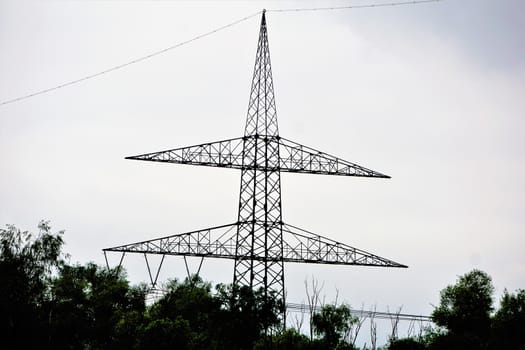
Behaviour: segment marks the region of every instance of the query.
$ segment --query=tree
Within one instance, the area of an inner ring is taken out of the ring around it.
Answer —
[[[59,274],[50,284],[50,297],[48,302],[49,316],[49,343],[51,347],[56,349],[79,348],[93,348],[132,347],[136,341],[145,310],[145,286],[130,287],[125,274],[121,269],[108,270],[93,263],[89,263],[85,265],[65,265],[61,267]]]
[[[456,285],[451,285],[442,290],[440,294],[440,304],[435,309],[432,314],[433,321],[439,326],[443,327],[447,330],[446,334],[435,339],[436,347],[439,342],[439,348],[458,349],[480,349],[484,347],[488,339],[490,333],[491,319],[491,313],[493,310],[493,299],[492,295],[494,291],[491,278],[488,274],[479,270],[474,270],[458,278]]]
[[[525,290],[519,290],[514,294],[509,294],[506,289],[500,303],[500,307],[493,318],[493,330],[491,344],[491,349],[508,349],[525,350]]]
[[[264,337],[258,340],[254,346],[252,350],[264,350],[268,349],[277,350],[313,350],[310,339],[304,335],[299,333],[295,328],[289,328],[273,336],[268,337]]]
[[[191,328],[189,322],[177,316],[174,320],[166,318],[157,319],[150,322],[143,329],[140,342],[140,349],[157,349],[164,350],[175,349],[186,350],[199,348],[194,346],[191,337]]]
[[[277,329],[281,323],[281,316],[284,310],[284,305],[282,300],[277,299],[275,292],[269,292],[267,295],[262,288],[258,290],[253,290],[247,286],[239,286],[234,284],[226,285],[221,284],[216,287],[217,291],[217,297],[221,305],[221,310],[218,320],[219,338],[226,343],[222,344],[222,348],[233,349],[252,349],[255,343],[273,330]]]
[[[211,284],[203,281],[199,276],[194,275],[185,279],[182,283],[175,279],[169,282],[167,286],[167,293],[155,303],[151,307],[149,311],[150,323],[143,331],[144,338],[143,343],[147,345],[152,335],[169,328],[173,330],[172,335],[163,341],[173,347],[188,349],[197,349],[212,348],[216,331],[215,322],[220,309],[220,302],[211,294]]]
[[[62,236],[63,232],[52,233],[48,222],[43,221],[38,225],[39,233],[34,237],[28,231],[23,232],[12,225],[7,225],[5,229],[0,229],[0,328],[3,332],[4,336],[2,340],[4,346],[12,346],[16,348],[36,348],[47,341],[47,334],[48,320],[43,307],[46,303],[48,283],[56,270],[64,264],[64,257],[61,252],[63,241]]]
[[[396,339],[392,338],[389,342],[388,346],[388,350],[425,350],[425,344],[413,338],[408,338]]]
[[[305,335],[301,334],[296,330],[292,328],[290,328],[279,334],[276,338],[274,344],[275,344],[274,349],[277,350],[305,350],[309,349],[309,339]]]
[[[322,307],[321,310],[313,315],[312,320],[313,327],[316,334],[322,336],[323,345],[328,349],[336,349],[351,348],[352,346],[344,342],[344,336],[347,334],[353,323],[357,322],[357,319],[350,314],[350,309],[347,305],[343,304],[339,306],[327,304]]]

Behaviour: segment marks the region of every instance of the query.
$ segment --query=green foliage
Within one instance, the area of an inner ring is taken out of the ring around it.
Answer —
[[[339,306],[331,305],[324,305],[319,312],[315,313],[312,318],[312,322],[315,334],[322,336],[322,342],[326,348],[333,349],[342,349],[349,346],[344,341],[344,337],[349,331],[353,323],[357,322],[356,318],[352,317],[349,306],[344,304]]]
[[[215,320],[220,308],[220,304],[213,296],[211,292],[211,284],[204,282],[199,276],[192,276],[191,278],[187,278],[181,283],[176,280],[170,281],[167,287],[167,293],[150,307],[149,316],[152,324],[161,322],[166,328],[168,319],[177,331],[173,336],[165,340],[166,344],[170,344],[179,348],[196,349],[211,348],[213,343],[212,330],[213,332]],[[151,324],[146,326],[144,332],[145,338],[149,337]],[[151,328],[156,332],[158,327]],[[184,335],[180,332],[187,329]],[[181,327],[187,324],[187,328]],[[144,348],[149,348],[145,344]]]
[[[437,344],[442,339],[446,336],[447,332],[444,328],[438,327],[434,327],[430,325],[423,330],[423,334],[421,340],[422,343],[429,349],[431,348],[433,344]]]
[[[263,337],[256,342],[252,350],[329,350],[357,350],[352,345],[342,340],[338,342],[335,346],[329,344],[323,339],[317,339],[311,340],[304,335],[299,333],[295,328],[289,328],[275,335]]]
[[[445,328],[449,332],[440,341],[445,342],[446,346],[450,347],[454,344],[460,344],[461,348],[466,349],[480,349],[487,340],[490,333],[491,319],[491,313],[493,310],[493,299],[492,295],[494,291],[491,278],[488,274],[479,270],[473,270],[459,278],[456,284],[447,287],[441,291],[440,298],[440,305],[436,308],[432,314],[432,319],[437,325]]]
[[[11,226],[0,230],[0,275],[2,279],[0,286],[0,326],[4,335],[2,340],[4,348],[43,348],[65,349],[94,348],[98,349],[117,347],[129,343],[130,327],[124,332],[124,320],[133,315],[143,315],[145,308],[145,289],[141,287],[130,287],[124,274],[106,270],[93,264],[69,266],[65,261],[65,257],[61,250],[63,245],[62,232],[52,234],[48,222],[40,222],[39,233],[35,236]],[[120,334],[115,330],[120,323]]]
[[[130,287],[124,273],[116,270],[108,270],[91,263],[84,266],[77,265],[73,266],[66,265],[61,268],[59,276],[51,282],[49,306],[50,310],[48,318],[51,330],[49,339],[53,348],[109,348],[114,344],[129,344],[129,336],[137,336],[138,329],[132,329],[131,325],[138,322],[145,309],[145,287]]]
[[[0,229],[0,275],[2,279],[0,286],[0,328],[3,332],[4,336],[2,340],[3,344],[17,344],[16,348],[33,348],[45,341],[47,330],[47,318],[40,311],[46,302],[48,284],[54,271],[64,264],[64,258],[60,251],[63,244],[62,231],[53,235],[47,222],[42,221],[38,226],[39,232],[34,238],[29,232],[23,232],[10,224],[4,229]]]
[[[300,334],[296,329],[290,328],[281,333],[275,338],[274,343],[274,350],[306,350],[311,348],[309,342],[310,344],[309,338],[304,335]]]
[[[500,307],[493,319],[493,334],[491,344],[492,349],[510,349],[525,350],[525,290],[519,290],[514,294],[509,294],[506,289],[500,303]]]
[[[137,348],[149,349],[158,337],[165,332],[169,332],[170,336],[164,337],[161,345],[168,348],[187,349],[252,349],[255,343],[264,337],[265,331],[280,324],[280,315],[282,311],[282,303],[276,299],[275,294],[265,295],[263,290],[255,291],[247,287],[241,287],[233,285],[218,285],[214,294],[210,284],[205,282],[199,276],[193,276],[181,282],[174,280],[170,281],[167,287],[167,293],[153,304],[147,312],[147,321],[142,325]]]
[[[394,339],[389,342],[388,346],[388,350],[425,350],[426,346],[425,345],[422,341],[417,340],[413,338],[403,338],[401,339]]]
[[[277,299],[275,293],[271,293],[266,295],[263,289],[255,291],[248,287],[235,285],[225,285],[221,284],[216,287],[217,291],[217,297],[221,305],[221,310],[218,321],[219,338],[225,342],[223,345],[229,349],[251,349],[257,340],[261,338],[267,330],[278,327],[281,321],[280,316],[284,308],[282,301]]]
[[[191,337],[192,332],[191,330],[190,323],[180,317],[176,317],[175,319],[164,318],[152,320],[143,329],[140,340],[140,348],[145,349],[179,349],[183,350],[196,349],[200,349],[193,344]]]
[[[427,328],[421,341],[406,339],[397,340],[389,344],[389,349],[416,349],[445,350],[514,349],[525,350],[525,335],[523,331],[525,327],[525,291],[519,290],[514,294],[510,294],[505,290],[500,307],[492,317],[493,307],[493,296],[494,289],[490,275],[476,269],[458,278],[456,284],[448,286],[441,291],[439,304],[431,315],[438,328]]]

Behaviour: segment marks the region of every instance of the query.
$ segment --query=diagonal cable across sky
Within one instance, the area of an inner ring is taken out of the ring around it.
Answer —
[[[72,80],[31,93],[13,98],[0,101],[0,106],[2,106],[18,102],[41,95],[84,82],[124,68],[134,64],[142,62],[184,46],[237,25],[261,14],[262,10],[256,12],[211,30],[195,36],[191,38],[172,45],[165,48],[111,67],[101,71]],[[300,8],[279,8],[264,10],[267,12],[279,13],[300,12],[325,11],[342,10],[371,8],[388,7],[408,5],[423,4],[434,2],[439,2],[445,0],[416,0],[412,1],[388,2],[371,4],[353,5],[330,7]]]

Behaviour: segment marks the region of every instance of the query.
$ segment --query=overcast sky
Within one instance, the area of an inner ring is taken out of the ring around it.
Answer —
[[[304,301],[303,280],[310,275],[324,282],[328,300],[339,290],[340,297],[355,306],[376,304],[381,310],[403,306],[403,312],[429,314],[440,299],[438,291],[475,267],[491,274],[499,297],[504,289],[525,288],[524,228],[525,168],[525,3],[520,0],[448,0],[436,3],[356,10],[267,14],[268,30],[280,132],[281,136],[392,176],[389,180],[290,174],[282,174],[283,217],[286,222],[405,264],[410,269],[390,269],[343,266],[285,265],[289,302]],[[65,229],[66,250],[74,261],[103,263],[102,248],[229,223],[236,220],[240,174],[235,170],[129,161],[126,156],[241,136],[244,126],[260,19],[255,17],[233,27],[170,52],[94,79],[0,108],[0,224],[14,224],[23,229],[35,231],[38,220],[47,219],[56,230]],[[0,102],[86,76],[172,45],[265,8],[285,8],[369,4],[373,1],[192,2],[174,1],[0,1]],[[215,283],[232,281],[232,261],[205,260],[201,275]],[[124,260],[134,282],[146,279],[146,268],[140,255]],[[185,277],[183,259],[177,256],[167,260],[161,278]]]

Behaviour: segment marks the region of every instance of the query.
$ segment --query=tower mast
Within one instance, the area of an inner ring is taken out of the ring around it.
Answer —
[[[234,260],[233,280],[235,284],[247,286],[256,289],[262,288],[266,294],[272,292],[285,301],[284,263],[306,263],[407,268],[407,266],[337,241],[310,232],[284,222],[282,216],[280,172],[379,178],[390,178],[383,174],[292,141],[279,136],[265,12],[262,15],[244,135],[241,137],[128,157],[126,159],[239,169],[241,174],[238,214],[234,223],[103,249],[104,253],[113,252],[143,254],[146,259],[148,254],[187,256],[230,259]],[[148,266],[152,285],[156,283],[158,269],[154,279]]]

